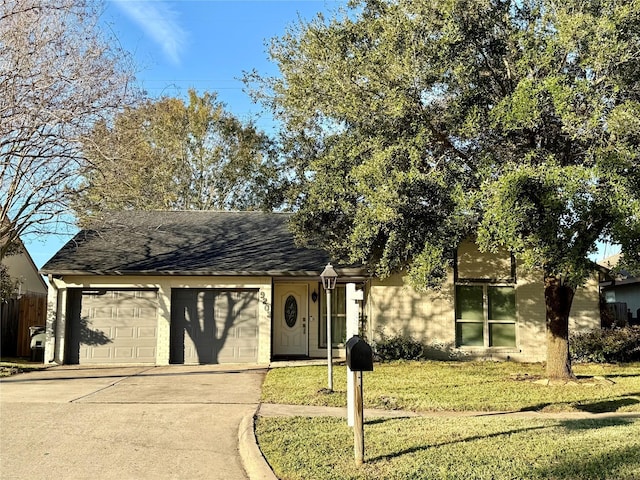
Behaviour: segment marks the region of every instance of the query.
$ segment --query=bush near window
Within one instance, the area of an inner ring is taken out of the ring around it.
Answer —
[[[640,361],[640,326],[634,326],[632,327],[596,329],[588,332],[572,335],[570,342],[570,351],[572,360],[579,363],[584,362],[605,363],[628,362]]]
[[[418,341],[410,337],[399,335],[388,337],[380,333],[380,340],[373,342],[373,348],[376,359],[380,361],[403,360],[417,360],[422,358],[424,354],[424,345]]]

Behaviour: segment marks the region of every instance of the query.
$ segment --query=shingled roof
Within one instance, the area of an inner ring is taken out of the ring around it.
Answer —
[[[293,236],[288,229],[289,214],[254,212],[167,211],[113,213],[100,227],[81,231],[48,261],[40,271],[45,274],[172,275],[317,275],[329,260],[328,254],[320,250],[301,248],[295,245]]]

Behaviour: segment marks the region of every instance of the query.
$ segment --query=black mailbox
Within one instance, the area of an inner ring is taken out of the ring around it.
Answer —
[[[357,335],[355,335],[349,339],[346,344],[346,355],[347,365],[351,371],[373,371],[373,352],[370,346],[361,338]]]

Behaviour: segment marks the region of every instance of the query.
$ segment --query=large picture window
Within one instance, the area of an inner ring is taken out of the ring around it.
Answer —
[[[332,292],[331,297],[331,317],[332,339],[332,347],[340,347],[346,342],[346,289],[344,284],[338,284]],[[320,298],[320,314],[319,329],[320,348],[327,348],[326,299],[326,294],[323,289]]]
[[[512,286],[506,286],[482,284],[456,285],[456,342],[458,346],[495,347],[516,347],[516,313],[515,290]]]

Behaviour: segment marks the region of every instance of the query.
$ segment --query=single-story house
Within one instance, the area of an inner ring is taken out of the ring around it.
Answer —
[[[330,259],[324,251],[297,247],[288,228],[289,214],[253,212],[155,212],[116,213],[95,229],[81,231],[41,268],[49,279],[49,314],[45,360],[60,363],[141,363],[162,365],[172,363],[266,363],[278,357],[326,357],[327,348],[325,296],[319,275]],[[474,357],[537,361],[545,359],[545,312],[542,278],[518,274],[516,263],[511,255],[481,254],[472,242],[464,242],[459,248],[456,263],[441,291],[421,293],[404,284],[401,274],[385,279],[372,278],[362,268],[334,266],[340,277],[331,301],[332,347],[334,356],[344,356],[346,293],[354,288],[363,292],[359,303],[362,334],[373,341],[382,333],[407,335],[432,346],[435,354],[445,355],[453,351]],[[586,329],[599,326],[597,277],[577,292],[572,311],[572,329]]]
[[[6,256],[3,258],[1,263],[6,266],[7,272],[11,278],[17,282],[15,294],[17,296],[29,293],[38,294],[47,294],[47,284],[39,273],[37,268],[31,256],[25,246],[21,244],[20,251],[14,254]]]

